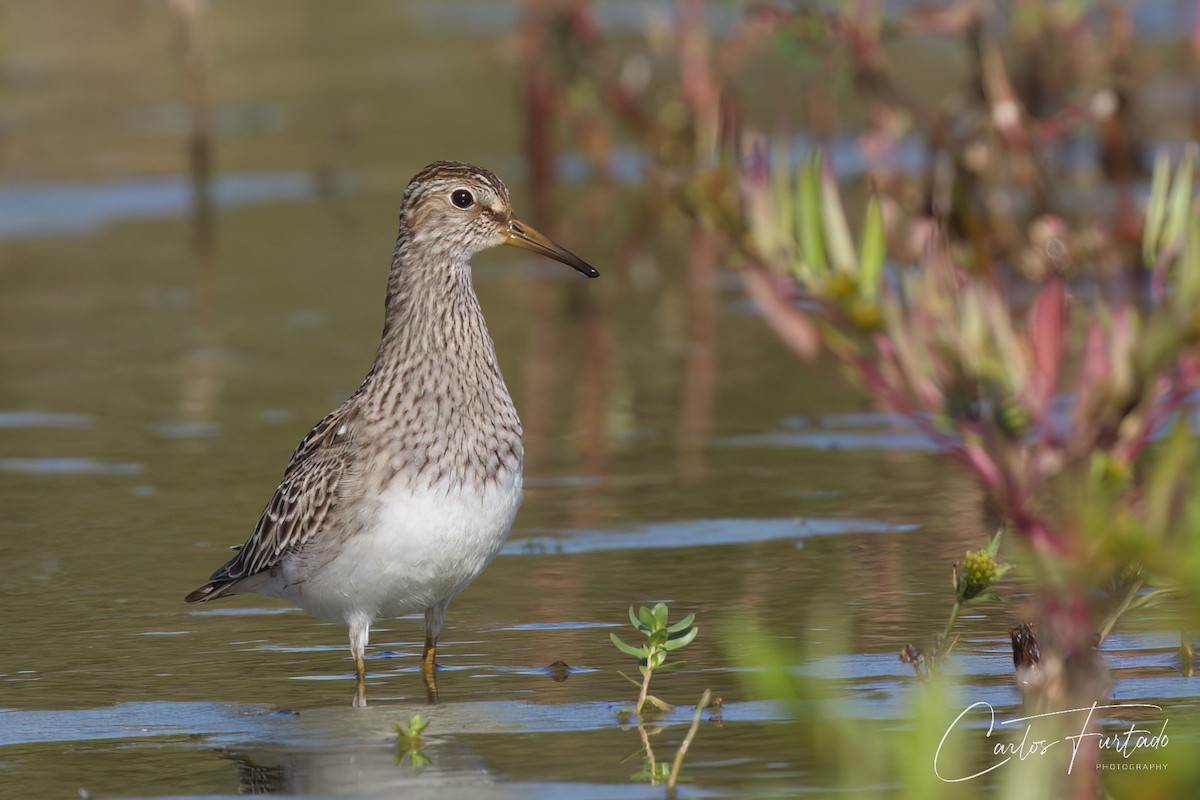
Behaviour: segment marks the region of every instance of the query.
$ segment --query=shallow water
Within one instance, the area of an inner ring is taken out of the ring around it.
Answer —
[[[0,797],[129,796],[224,796],[256,790],[311,795],[482,797],[661,797],[661,788],[629,782],[640,766],[638,733],[620,718],[635,692],[616,671],[630,668],[607,640],[632,603],[671,602],[674,615],[696,612],[701,629],[681,671],[660,677],[655,692],[681,706],[664,717],[654,746],[673,753],[705,687],[724,698],[720,722],[707,715],[688,761],[686,797],[729,797],[813,788],[814,755],[794,745],[780,704],[752,696],[735,653],[739,620],[749,616],[796,653],[797,673],[841,676],[852,689],[845,714],[894,724],[902,719],[914,681],[895,653],[907,642],[929,642],[949,611],[949,567],[994,524],[973,486],[909,427],[877,414],[825,364],[801,368],[753,316],[735,281],[695,282],[688,271],[689,224],[631,183],[599,214],[583,180],[559,188],[558,218],[529,220],[601,268],[596,282],[505,252],[477,259],[476,284],[527,432],[527,497],[505,552],[452,606],[440,648],[442,704],[428,708],[418,674],[420,621],[382,621],[372,634],[367,710],[349,708],[354,683],[343,630],[263,599],[243,598],[196,608],[181,602],[251,529],[297,439],[360,382],[374,352],[397,205],[405,179],[428,160],[450,156],[494,166],[508,177],[518,209],[528,209],[508,31],[516,6],[497,3],[469,29],[448,28],[443,4],[375,4],[352,16],[321,3],[217,3],[214,85],[218,169],[212,256],[193,252],[170,17],[155,3],[6,4],[0,186],[0,592],[5,614],[0,652]],[[1180,714],[1195,713],[1200,685],[1178,675],[1171,636],[1149,629],[1106,642],[1119,698],[1156,698]],[[985,604],[963,619],[956,670],[969,698],[1017,708],[1006,635],[1018,608]],[[431,719],[422,769],[397,756],[394,725],[416,711]],[[643,213],[656,214],[653,244],[625,244]],[[616,3],[613,24],[627,25],[632,6]],[[581,162],[564,155],[568,178]]]

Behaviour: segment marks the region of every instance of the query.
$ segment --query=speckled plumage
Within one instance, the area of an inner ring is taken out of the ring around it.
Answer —
[[[358,676],[357,704],[365,703],[362,655],[372,620],[423,611],[426,619],[426,682],[434,698],[433,649],[447,605],[496,556],[506,537],[521,499],[522,430],[473,289],[469,261],[474,253],[498,244],[514,244],[555,258],[592,277],[593,268],[512,217],[507,188],[493,173],[466,164],[438,161],[416,175],[405,190],[387,291],[384,328],[374,365],[355,394],[310,431],[294,452],[281,481],[246,544],[186,600],[195,603],[231,594],[251,592],[283,597],[318,617],[348,623]]]

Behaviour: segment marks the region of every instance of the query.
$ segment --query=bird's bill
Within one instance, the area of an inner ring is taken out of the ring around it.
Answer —
[[[568,265],[587,277],[594,278],[599,276],[599,272],[588,263],[524,223],[514,219],[510,223],[504,234],[504,244],[529,250]]]

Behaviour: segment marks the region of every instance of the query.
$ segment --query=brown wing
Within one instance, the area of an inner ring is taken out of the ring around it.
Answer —
[[[349,442],[353,439],[354,415],[349,401],[317,424],[299,444],[290,461],[281,481],[247,542],[239,548],[237,555],[213,573],[208,584],[187,597],[190,603],[221,596],[234,582],[276,566],[285,554],[301,546],[323,527],[339,497],[339,488],[351,466]]]

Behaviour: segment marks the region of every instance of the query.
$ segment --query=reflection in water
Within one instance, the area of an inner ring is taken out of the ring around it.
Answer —
[[[187,145],[194,197],[193,212],[196,218],[196,235],[197,249],[207,245],[211,227],[212,133],[209,82],[211,43],[211,8],[208,0],[170,0],[179,24],[178,34],[184,69],[190,124]]]
[[[547,23],[545,3],[540,0],[527,0],[523,5],[520,33],[520,50],[523,79],[525,156],[528,169],[528,182],[532,196],[533,216],[552,239],[557,234],[551,225],[552,209],[550,192],[556,180],[555,171],[556,159],[552,139],[552,128],[556,117],[554,113],[556,102],[546,59],[547,32],[550,28]]]
[[[220,338],[216,325],[217,264],[214,249],[213,180],[212,157],[213,144],[209,85],[211,50],[211,7],[208,0],[170,0],[176,14],[190,121],[187,143],[192,191],[191,211],[194,307],[194,342],[182,359],[181,411],[186,430],[205,431],[212,429],[216,404],[222,383]]]
[[[583,305],[582,334],[585,348],[582,358],[582,373],[576,381],[574,402],[572,403],[574,438],[580,448],[579,457],[584,475],[602,479],[610,473],[608,456],[610,413],[613,401],[613,352],[615,347],[611,316],[603,313],[598,303],[589,298],[580,298]],[[600,480],[581,487],[574,498],[571,515],[574,525],[581,527],[597,524],[603,517],[606,481]]]
[[[524,114],[523,124],[525,157],[532,211],[537,227],[553,239],[558,239],[558,216],[553,200],[557,162],[552,141],[555,100],[545,57],[547,25],[545,3],[531,0],[523,5],[520,33],[520,54],[522,67]],[[551,435],[554,416],[554,390],[558,384],[561,313],[558,283],[543,279],[530,279],[526,292],[531,328],[526,348],[523,379],[526,387],[522,416],[525,452],[526,475],[542,474],[552,448]]]
[[[521,414],[524,436],[526,475],[533,476],[544,474],[553,449],[552,434],[555,417],[555,390],[560,382],[558,377],[561,316],[558,282],[547,279],[531,279],[526,289],[526,303],[529,310],[530,330],[528,343],[525,348],[522,378],[525,388]]]
[[[716,297],[718,249],[715,232],[698,224],[693,228],[688,261],[687,312],[688,335],[686,364],[679,405],[681,410],[676,436],[677,446],[676,468],[684,484],[694,484],[706,477],[705,453],[711,434],[717,371],[716,353],[717,323],[717,306]]]
[[[239,794],[343,795],[350,791],[357,797],[445,798],[449,796],[489,798],[516,797],[521,795],[497,785],[479,755],[460,741],[422,737],[418,758],[395,744],[374,743],[357,746],[234,748],[221,755],[233,761],[237,769]]]
[[[214,430],[214,413],[223,381],[222,370],[223,354],[219,332],[215,323],[216,309],[215,297],[218,280],[215,260],[211,247],[211,232],[202,233],[204,244],[200,243],[199,235],[194,255],[193,281],[195,308],[193,319],[194,339],[192,347],[184,352],[181,363],[180,411],[187,431],[204,432]]]

